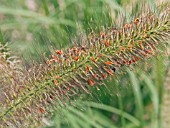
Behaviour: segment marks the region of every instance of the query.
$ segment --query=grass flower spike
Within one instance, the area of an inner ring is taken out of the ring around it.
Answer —
[[[169,39],[170,33],[170,11],[168,7],[158,14],[154,13],[148,13],[144,16],[138,17],[134,19],[131,23],[125,23],[121,28],[115,27],[111,27],[107,28],[99,33],[91,32],[85,41],[87,45],[82,45],[73,47],[65,50],[57,50],[52,54],[50,59],[45,63],[47,64],[39,65],[34,69],[30,69],[30,73],[33,71],[29,80],[26,78],[24,85],[20,86],[19,91],[14,91],[10,95],[5,92],[6,96],[5,103],[2,103],[0,107],[2,111],[0,114],[0,127],[19,127],[23,126],[28,127],[32,126],[37,127],[44,125],[42,120],[51,116],[49,109],[51,106],[54,110],[59,106],[64,106],[65,102],[70,101],[76,94],[80,94],[85,92],[90,94],[89,87],[93,86],[94,87],[99,88],[98,86],[104,84],[104,80],[116,76],[126,69],[123,68],[136,64],[140,61],[145,60],[153,56],[157,53],[159,53],[161,49],[167,45],[166,41]],[[56,102],[58,102],[58,106],[56,106]],[[82,41],[80,44],[84,44]],[[12,95],[12,98],[9,97]]]

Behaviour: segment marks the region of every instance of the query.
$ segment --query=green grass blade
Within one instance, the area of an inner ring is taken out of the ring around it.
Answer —
[[[128,69],[128,74],[129,74],[132,85],[133,91],[135,98],[136,108],[136,112],[137,116],[140,120],[140,126],[143,127],[144,125],[144,118],[143,120],[144,114],[144,108],[142,96],[140,88],[139,82],[134,73],[129,70]]]
[[[120,110],[114,107],[102,104],[93,102],[89,102],[85,101],[87,102],[80,102],[81,104],[86,105],[90,107],[96,108],[102,110],[114,113],[118,115],[122,116],[133,123],[137,126],[141,125],[140,124],[139,120],[129,114],[125,112],[123,112]]]

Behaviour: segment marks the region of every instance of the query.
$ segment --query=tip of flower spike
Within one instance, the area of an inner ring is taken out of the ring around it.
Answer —
[[[88,84],[91,86],[92,86],[96,83],[95,82],[93,79],[89,78],[88,80]]]
[[[110,65],[115,64],[111,61],[106,61],[105,63],[106,65]]]
[[[90,73],[89,72],[91,68],[89,65],[86,65],[86,73]]]
[[[137,18],[134,20],[134,24],[137,25],[138,25],[139,21],[139,18]]]
[[[63,53],[63,51],[61,50],[57,50],[55,51],[58,55],[62,55]]]
[[[42,106],[41,108],[40,106],[39,111],[41,114],[45,113],[45,110]]]

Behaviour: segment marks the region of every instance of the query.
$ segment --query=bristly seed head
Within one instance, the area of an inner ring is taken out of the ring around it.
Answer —
[[[37,72],[33,74],[33,78],[31,82],[26,83],[22,91],[17,93],[15,97],[11,97],[14,95],[6,96],[6,102],[2,106],[3,112],[0,116],[0,126],[6,126],[10,123],[14,122],[24,124],[24,120],[25,119],[21,119],[31,113],[28,110],[29,107],[31,110],[32,116],[38,113],[38,117],[43,117],[44,114],[50,113],[47,106],[54,106],[55,102],[53,101],[61,101],[63,102],[58,104],[63,107],[66,102],[66,100],[70,101],[70,97],[78,93],[85,92],[89,93],[88,86],[94,86],[103,83],[103,81],[109,77],[112,77],[118,75],[120,70],[123,70],[124,68],[137,63],[141,60],[144,60],[153,56],[158,51],[159,47],[165,46],[168,39],[170,35],[170,29],[169,12],[165,10],[165,13],[163,17],[152,14],[146,14],[145,16],[137,18],[131,23],[125,24],[121,28],[111,27],[97,33],[93,32],[89,35],[87,43],[89,45],[83,46],[76,46],[72,48],[68,48],[67,50],[57,50],[52,54],[50,59],[47,61],[47,65],[42,65],[48,68],[42,73]],[[40,80],[36,80],[38,74],[43,74]],[[15,115],[20,120],[15,122]],[[22,115],[19,118],[18,115]],[[36,121],[37,116],[35,116]],[[26,124],[25,125],[30,126]]]

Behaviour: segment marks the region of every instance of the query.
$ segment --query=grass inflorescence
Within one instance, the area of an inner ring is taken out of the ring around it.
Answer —
[[[125,71],[125,67],[129,67],[156,55],[160,50],[166,46],[166,42],[170,35],[170,22],[169,20],[170,16],[168,7],[158,14],[150,12],[140,17],[136,17],[131,23],[126,23],[121,27],[108,27],[98,33],[92,31],[88,36],[88,37],[81,40],[80,45],[75,44],[74,47],[63,50],[61,49],[57,50],[52,54],[50,59],[46,60],[46,64],[33,66],[33,68],[29,69],[24,80],[23,85],[17,86],[17,90],[14,85],[8,93],[6,89],[3,93],[5,96],[5,101],[1,102],[0,108],[3,110],[0,116],[0,127],[19,127],[23,126],[28,127],[33,124],[36,127],[43,125],[43,118],[49,118],[52,113],[48,110],[51,106],[54,110],[59,106],[63,106],[66,102],[75,97],[75,95],[85,92],[90,94],[89,87],[93,86],[98,89],[99,85],[105,85],[103,81],[118,75],[118,74]],[[56,106],[56,102],[58,102],[58,106]]]

